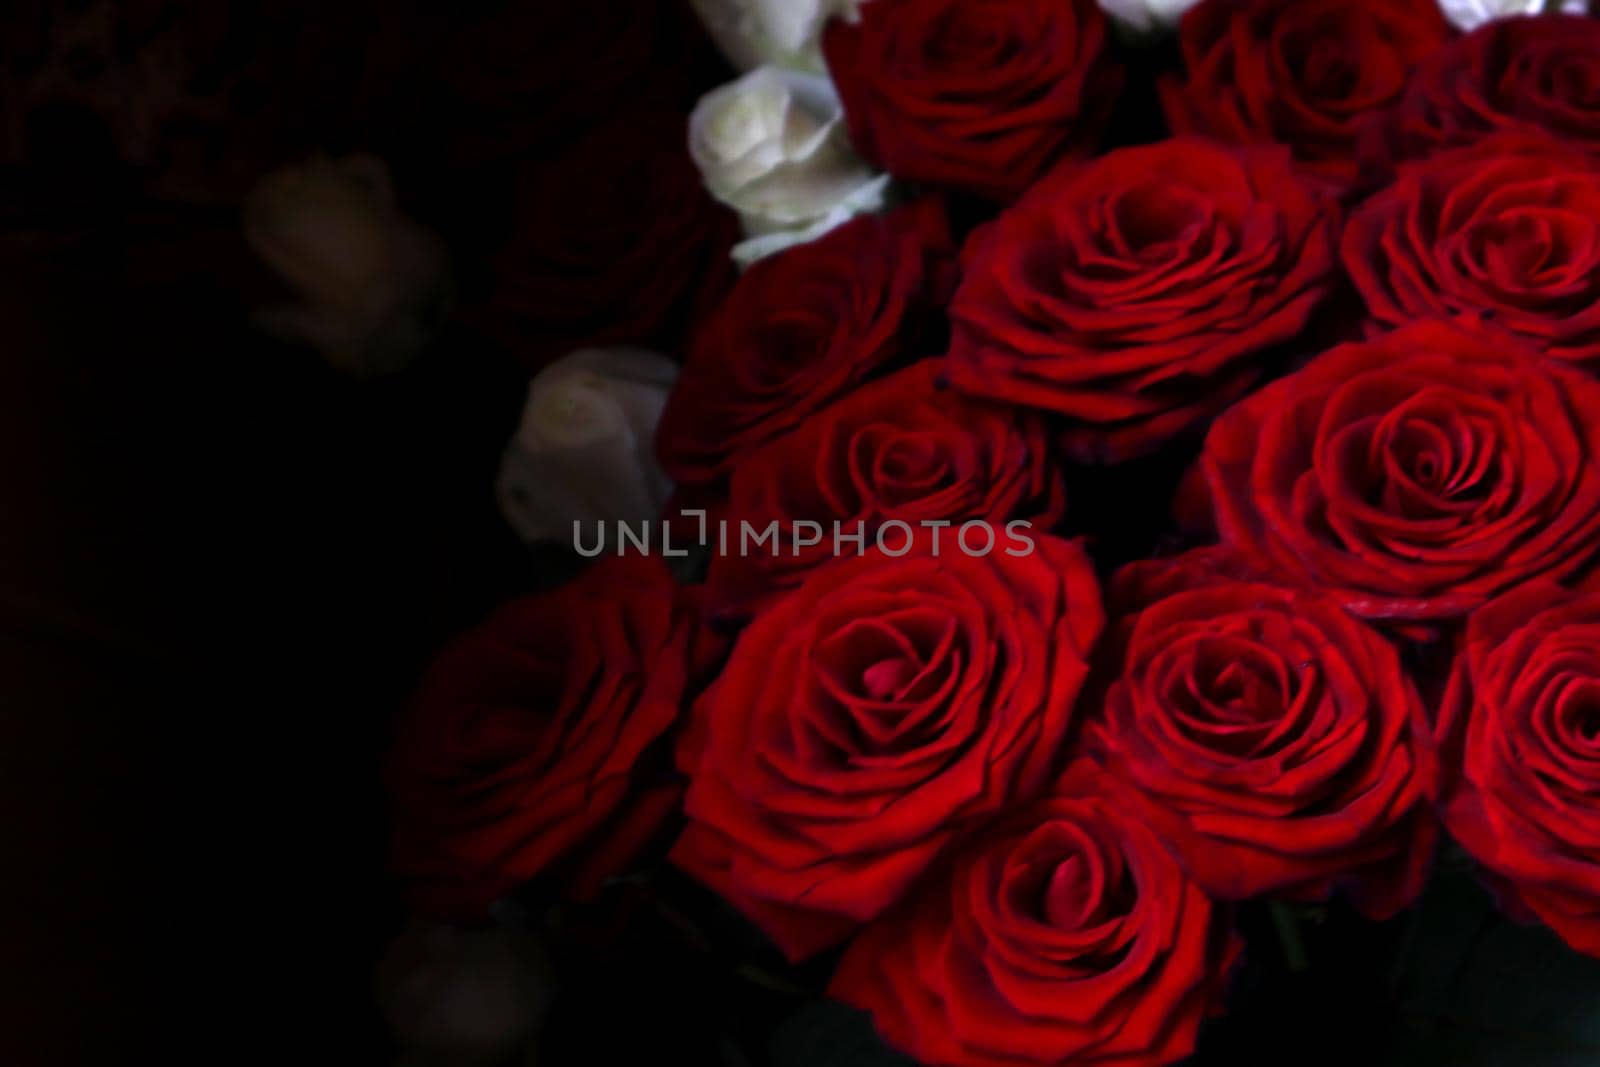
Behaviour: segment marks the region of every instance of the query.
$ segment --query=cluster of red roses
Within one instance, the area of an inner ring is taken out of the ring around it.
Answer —
[[[554,592],[514,603],[444,654],[427,680],[396,753],[398,862],[424,908],[467,917],[537,874],[591,893],[669,825],[672,862],[731,901],[795,960],[847,943],[830,992],[869,1011],[891,1042],[934,1064],[1167,1063],[1188,1053],[1239,952],[1226,904],[1256,897],[1317,901],[1338,890],[1371,917],[1392,915],[1419,895],[1442,825],[1481,862],[1508,908],[1534,913],[1580,950],[1600,955],[1600,359],[1600,22],[1555,16],[1508,20],[1457,39],[1429,0],[1204,0],[1181,24],[1184,76],[1160,87],[1172,139],[1092,155],[1120,80],[1093,0],[869,0],[858,22],[831,25],[824,48],[860,152],[930,195],[755,264],[704,321],[659,427],[658,455],[686,498],[726,519],[864,523],[1025,519],[1070,534],[1074,465],[1117,462],[1204,439],[1177,506],[1203,547],[1121,568],[1103,584],[1083,543],[1042,535],[1033,554],[716,557],[702,584],[681,585],[656,557],[615,557]],[[960,242],[947,195],[1002,205]],[[1348,337],[1328,310],[1357,295],[1367,311]]]

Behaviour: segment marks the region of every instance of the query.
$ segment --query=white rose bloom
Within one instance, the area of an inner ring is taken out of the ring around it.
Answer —
[[[849,145],[841,104],[830,82],[825,77],[764,66],[704,96],[689,119],[689,150],[711,195],[739,212],[747,236],[778,238],[757,244],[767,252],[815,237],[861,213],[882,209],[889,179],[863,162]],[[753,259],[748,241],[740,262]]]
[[[488,1067],[509,1062],[531,1063],[531,1047],[555,995],[553,974],[543,942],[532,933],[499,928],[466,931],[413,919],[391,944],[377,974],[378,998],[402,1051],[398,1064]]]
[[[383,373],[401,368],[425,346],[441,320],[450,295],[449,261],[439,237],[402,213],[396,203],[387,166],[374,156],[358,155],[337,159],[318,158],[273,172],[262,179],[246,199],[242,220],[247,244],[295,291],[296,301],[262,310],[260,324],[276,333],[311,344],[339,369],[358,374]]]
[[[1551,3],[1547,0],[1440,0],[1440,7],[1448,20],[1463,32],[1469,32],[1488,22],[1509,17],[1531,15],[1557,11],[1572,14],[1584,14],[1587,9],[1587,0],[1562,0],[1558,3]]]
[[[1196,4],[1199,0],[1098,0],[1101,7],[1109,17],[1129,29],[1141,33],[1171,29],[1178,23],[1185,12]]]
[[[663,355],[635,348],[607,348],[579,350],[545,367],[532,380],[521,424],[503,455],[497,486],[498,505],[508,522],[526,542],[549,540],[572,543],[575,521],[591,532],[596,522],[622,521],[635,525],[657,519],[673,487],[654,459],[653,436],[678,368]]]
[[[808,225],[797,229],[778,230],[749,237],[732,248],[730,254],[742,271],[758,260],[793,246],[811,241],[860,214],[880,210],[883,206],[889,178],[885,175],[863,187],[858,194],[848,198],[823,217]]]
[[[816,71],[825,69],[819,48],[822,29],[830,17],[839,16],[853,22],[857,16],[859,0],[690,0],[711,37],[733,65],[740,70],[749,70],[766,64]]]

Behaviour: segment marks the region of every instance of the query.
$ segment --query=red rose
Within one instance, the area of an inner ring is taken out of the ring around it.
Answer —
[[[437,74],[452,157],[469,165],[503,158],[557,141],[598,125],[646,100],[656,107],[688,111],[701,91],[711,88],[723,67],[695,18],[679,0],[587,0],[583,3],[499,3],[483,5],[437,48]],[[609,187],[614,175],[605,171],[589,177]]]
[[[1222,539],[1269,574],[1331,591],[1354,613],[1367,619],[1445,621],[1458,618],[1505,589],[1540,576],[1560,579],[1575,573],[1600,547],[1600,384],[1572,368],[1540,358],[1535,351],[1449,323],[1420,323],[1368,343],[1341,345],[1236,405],[1214,423],[1199,464]]]
[[[1395,183],[1374,196],[1352,217],[1343,237],[1342,254],[1347,269],[1376,322],[1389,328],[1419,319],[1479,314],[1496,329],[1507,331],[1559,358],[1600,364],[1600,159],[1541,135],[1508,134],[1406,166]]]
[[[1600,590],[1582,595],[1540,582],[1507,594],[1472,614],[1444,699],[1437,729],[1447,778],[1442,814],[1449,830],[1488,870],[1509,901],[1532,911],[1577,950],[1600,957]]]
[[[714,555],[707,581],[708,610],[719,616],[747,614],[772,595],[799,584],[811,570],[835,556],[835,530],[844,536],[863,535],[870,544],[885,521],[898,520],[917,528],[921,522],[939,522],[950,528],[921,528],[918,537],[942,537],[942,551],[959,552],[962,524],[981,521],[999,529],[1012,519],[1023,519],[1047,530],[1061,514],[1065,495],[1043,423],[1028,413],[972,400],[942,385],[943,361],[927,360],[852,392],[752,455],[733,472],[729,500],[721,516],[728,524],[744,522],[760,531],[776,520],[784,535],[775,554],[726,552]],[[817,545],[785,542],[797,519],[817,523]]]
[[[879,550],[815,571],[805,584],[762,614],[742,633],[720,677],[698,702],[680,750],[680,765],[692,777],[684,808],[691,822],[672,852],[675,863],[741,908],[794,960],[826,947],[891,906],[959,834],[1044,788],[1055,770],[1092,646],[1104,623],[1098,588],[1087,558],[1075,544],[1040,536],[1027,556],[918,552],[897,559]]]
[[[1296,337],[1331,285],[1336,206],[1297,177],[1282,149],[1224,147],[1196,138],[1185,138],[1118,151],[1090,163],[1064,165],[968,243],[963,280],[952,304],[951,382],[972,393],[1068,416],[1067,448],[1080,458],[1116,461],[1150,449],[1218,411],[1255,384],[1273,347]]]
[[[578,877],[580,894],[615,872],[673,808],[679,787],[640,780],[648,751],[675,724],[686,701],[695,613],[657,557],[632,556],[608,558],[560,589],[514,601],[445,651],[427,674],[397,743],[390,774],[395,802],[394,867],[410,882],[418,909],[450,918],[476,919],[497,897],[559,864]]]
[[[1376,631],[1346,614],[1338,600],[1316,592],[1299,592],[1253,580],[1229,552],[1213,548],[1166,561],[1135,563],[1118,572],[1109,597],[1116,622],[1111,684],[1092,735],[1126,789],[1129,804],[1174,848],[1191,876],[1217,900],[1242,900],[1266,894],[1320,900],[1336,885],[1348,885],[1364,912],[1383,919],[1411,902],[1421,890],[1435,832],[1428,806],[1435,774],[1423,705],[1394,648]]]
[[[738,237],[737,218],[706,195],[684,142],[685,116],[674,111],[625,114],[597,128],[555,160],[531,163],[518,176],[513,217],[506,229],[509,240],[496,257],[493,288],[487,305],[474,317],[534,370],[579,347],[626,343],[680,353],[692,326],[712,308],[734,279],[730,250]]]
[[[824,36],[824,52],[845,109],[852,140],[864,157],[903,180],[969,191],[995,199],[1013,199],[1063,155],[1087,151],[1097,138],[1121,87],[1122,73],[1108,62],[1106,21],[1093,0],[874,0],[862,6],[858,22],[832,22]]]
[[[692,353],[666,406],[658,428],[657,447],[663,467],[679,484],[702,485],[721,481],[751,450],[798,425],[804,418],[862,382],[910,358],[932,354],[943,305],[953,281],[953,247],[943,211],[935,202],[926,201],[886,216],[862,216],[818,239],[756,262],[745,274],[695,338]]]
[[[1323,177],[1342,186],[1356,178],[1358,145],[1363,123],[1400,96],[1414,67],[1453,35],[1433,0],[1205,0],[1184,15],[1179,28],[1186,78],[1167,78],[1160,85],[1163,106],[1174,133],[1201,132],[1232,143],[1278,142],[1292,147],[1296,159]]]
[[[906,905],[870,926],[845,953],[829,994],[869,1012],[887,1040],[925,1063],[983,1067],[1072,1064],[1087,1067],[1160,1067],[1191,1053],[1200,1024],[1220,1003],[1221,986],[1242,948],[1221,914],[1185,874],[1150,827],[1109,799],[1102,774],[1092,763],[1078,762],[1051,796],[980,835]]]
[[[1363,141],[1365,154],[1383,169],[1399,161],[1424,157],[1442,149],[1475,143],[1485,135],[1502,130],[1546,131],[1600,156],[1600,21],[1591,18],[1550,15],[1493,20],[1428,57],[1414,74],[1399,102],[1372,125]]]

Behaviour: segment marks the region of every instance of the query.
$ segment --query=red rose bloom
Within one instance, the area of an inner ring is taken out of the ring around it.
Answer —
[[[1342,185],[1356,178],[1359,139],[1364,121],[1399,97],[1414,67],[1453,35],[1433,0],[1205,0],[1184,15],[1179,29],[1186,77],[1166,79],[1160,86],[1163,106],[1174,133],[1204,133],[1232,143],[1278,142],[1292,147],[1296,159],[1328,180]]]
[[[968,242],[962,283],[951,306],[950,381],[971,393],[1067,416],[1067,448],[1079,458],[1115,461],[1149,450],[1221,409],[1260,379],[1266,354],[1299,334],[1333,278],[1336,206],[1297,177],[1281,148],[1227,148],[1194,137],[1122,150],[1085,164],[1066,164]]]
[[[743,276],[697,336],[689,359],[657,426],[657,450],[663,466],[678,483],[694,486],[721,481],[754,448],[789,430],[849,389],[905,360],[930,354],[954,274],[954,253],[943,209],[934,201],[925,201],[887,216],[862,216],[814,241],[758,261]]]
[[[1047,530],[1060,515],[1064,501],[1062,481],[1042,422],[1028,413],[975,401],[942,385],[943,361],[927,360],[851,392],[792,431],[755,452],[733,472],[729,500],[720,517],[729,523],[745,522],[760,531],[776,520],[786,538],[797,519],[817,523],[816,545],[780,543],[780,554],[724,552],[714,555],[707,581],[708,610],[721,617],[747,614],[775,593],[799,584],[812,569],[834,558],[834,535],[874,537],[884,522],[897,519],[914,527],[925,521],[944,522],[950,529],[932,528],[918,535],[931,539],[941,534],[941,551],[959,552],[962,523],[984,521],[997,530],[1015,517]]]
[[[906,905],[870,926],[847,951],[830,988],[830,995],[868,1011],[887,1040],[925,1063],[974,1067],[1020,1067],[1071,1064],[1087,1067],[1160,1067],[1193,1052],[1198,1027],[1220,1003],[1221,986],[1242,947],[1220,912],[1185,874],[1150,827],[1110,800],[1099,768],[1080,760],[1052,794],[979,836]]]
[[[879,550],[815,571],[803,586],[774,604],[742,633],[720,677],[698,702],[680,750],[680,764],[692,779],[684,804],[690,823],[672,852],[675,863],[737,905],[794,960],[829,946],[894,903],[959,834],[1046,787],[1066,736],[1090,651],[1104,623],[1098,587],[1087,559],[1076,545],[1041,536],[1027,556],[914,553],[897,559]]]
[[[730,251],[738,236],[737,218],[706,195],[684,141],[684,114],[654,111],[623,115],[594,130],[553,161],[540,160],[525,167],[518,178],[513,220],[506,226],[510,241],[497,253],[490,299],[472,317],[534,370],[580,347],[630,343],[680,353],[693,326],[712,308],[735,278]]]
[[[1600,20],[1579,16],[1548,15],[1494,20],[1434,53],[1416,70],[1399,102],[1375,121],[1363,141],[1367,156],[1385,170],[1399,161],[1425,157],[1443,149],[1476,143],[1485,135],[1504,130],[1544,131],[1600,156]]]
[[[1395,183],[1370,199],[1349,221],[1341,247],[1345,266],[1377,323],[1389,328],[1419,319],[1475,315],[1559,358],[1600,364],[1600,159],[1543,136],[1508,134],[1406,166]]]
[[[1191,876],[1216,899],[1241,900],[1265,894],[1320,900],[1336,885],[1347,885],[1364,911],[1382,919],[1413,901],[1421,888],[1435,833],[1428,805],[1435,776],[1424,708],[1394,648],[1376,631],[1346,614],[1337,598],[1253,581],[1227,550],[1204,550],[1167,561],[1134,563],[1117,574],[1110,598],[1115,619],[1111,683],[1092,735],[1127,788],[1128,803],[1174,848]]]
[[[1499,337],[1487,337],[1459,325],[1423,322],[1371,342],[1339,346],[1245,400],[1219,418],[1209,435],[1199,464],[1222,539],[1270,575],[1331,591],[1354,613],[1369,619],[1446,621],[1460,617],[1501,591],[1536,577],[1564,578],[1578,571],[1600,547],[1600,382]]]
[[[1447,781],[1441,812],[1449,830],[1487,869],[1508,902],[1533,912],[1577,950],[1600,957],[1600,590],[1582,594],[1541,583],[1509,593],[1477,611],[1469,621],[1437,724]]]
[[[1106,19],[1092,0],[874,0],[861,8],[858,22],[833,22],[823,35],[826,59],[842,100],[853,141],[863,156],[900,179],[972,192],[993,199],[1011,199],[1024,190],[1062,154],[1086,151],[1097,138],[1121,85],[1121,71],[1108,64]]]
[[[394,866],[410,883],[418,910],[450,918],[477,919],[497,897],[560,863],[588,892],[621,865],[672,809],[680,788],[640,780],[647,752],[674,725],[686,701],[695,612],[657,557],[629,556],[608,558],[560,589],[511,602],[444,652],[426,676],[397,742],[390,774],[395,804]]]

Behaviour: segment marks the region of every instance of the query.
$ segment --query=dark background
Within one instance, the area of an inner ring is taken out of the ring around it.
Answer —
[[[243,1054],[271,1044],[354,1052],[375,1046],[369,971],[396,916],[382,873],[383,815],[377,768],[389,721],[430,648],[523,581],[524,555],[497,523],[488,486],[520,397],[468,343],[452,347],[448,364],[368,386],[347,383],[307,355],[256,338],[246,326],[240,295],[213,266],[241,256],[233,226],[162,213],[122,219],[6,257],[0,309],[0,750],[3,754],[6,955],[5,1038],[26,1037],[36,1054],[16,1062],[108,1061],[135,1041],[195,1039],[215,1026],[220,1047]]]
[[[420,121],[415,102],[436,77],[426,4],[39,3],[0,3],[0,856],[0,1061],[9,1064],[204,1062],[383,1062],[389,1055],[371,973],[400,915],[383,867],[383,800],[378,771],[390,721],[431,648],[531,579],[527,556],[494,514],[491,486],[497,455],[519,412],[524,372],[474,332],[453,324],[407,375],[367,384],[343,379],[310,352],[261,337],[248,325],[251,306],[277,294],[240,237],[238,202],[256,174],[316,150],[375,149],[390,157],[400,183],[433,196],[414,209],[447,228],[469,258],[482,242],[478,212],[496,203],[480,193],[452,212],[441,120]],[[128,134],[161,80],[147,76],[151,53],[176,47],[173,69],[196,104],[151,133]],[[36,91],[44,72],[64,70],[66,87]]]
[[[538,28],[543,3],[394,4],[46,3],[20,0],[0,6],[0,749],[1,1063],[385,1062],[392,1054],[373,995],[373,968],[403,916],[383,866],[384,812],[379,770],[391,720],[432,648],[497,602],[549,579],[561,562],[525,552],[493,512],[495,461],[519,411],[526,369],[463,314],[404,375],[365,383],[342,378],[309,352],[256,334],[247,315],[273,289],[239,236],[238,201],[258,173],[316,150],[374,149],[390,161],[409,211],[444,234],[459,262],[468,309],[510,216],[509,175],[555,157],[601,99],[578,97],[561,113],[509,114],[504,155],[465,159],[454,132],[483,120],[440,93],[440,56],[483,25],[510,18],[533,55],[562,43]],[[1600,977],[1546,934],[1501,921],[1462,863],[1449,862],[1419,912],[1374,928],[1337,909],[1302,917],[1310,969],[1290,974],[1266,912],[1245,913],[1251,956],[1227,1018],[1208,1031],[1198,1063],[1600,1064]],[[609,904],[562,953],[562,989],[541,1064],[684,1062],[819,1067],[896,1063],[857,1019],[812,995],[827,967],[789,972],[705,895],[665,873],[647,896]],[[1163,518],[1176,464],[1160,460],[1128,475],[1150,486],[1149,508],[1109,507],[1125,528],[1099,531],[1136,549]],[[174,47],[183,91],[202,104],[152,128],[134,121],[158,86],[146,62],[157,47]],[[706,51],[672,45],[646,60],[672,73],[680,107],[727,75]],[[1127,115],[1155,114],[1147,85],[1171,52],[1133,51]],[[707,948],[662,918],[661,902],[696,916],[716,944]],[[68,71],[67,89],[36,90],[42,70]],[[1098,489],[1114,501],[1130,482],[1119,474]],[[1129,140],[1160,134],[1123,121]]]

